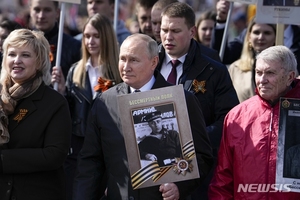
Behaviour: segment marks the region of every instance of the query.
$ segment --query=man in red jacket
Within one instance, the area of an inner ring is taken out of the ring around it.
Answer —
[[[280,199],[291,200],[300,199],[300,193],[279,191],[281,186],[275,184],[276,170],[276,164],[278,140],[279,116],[279,97],[296,98],[300,98],[300,84],[299,80],[295,78],[297,74],[297,63],[294,55],[287,47],[281,46],[273,46],[260,53],[257,57],[255,77],[257,95],[256,95],[233,108],[226,116],[224,122],[223,134],[219,150],[217,167],[209,189],[209,196],[211,200],[240,199],[263,199],[282,200]],[[251,184],[251,188],[244,189]],[[264,187],[263,192],[260,188]]]

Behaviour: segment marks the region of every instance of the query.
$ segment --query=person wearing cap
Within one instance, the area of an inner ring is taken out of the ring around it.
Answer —
[[[159,166],[163,166],[170,165],[175,157],[182,157],[180,141],[178,132],[174,130],[168,130],[162,126],[162,119],[160,110],[150,113],[145,116],[144,121],[147,121],[152,131],[149,135],[144,138],[139,144],[140,155],[141,159],[149,160],[153,161],[157,161]]]
[[[157,42],[147,35],[138,33],[127,37],[121,45],[119,59],[119,71],[123,82],[118,84],[102,93],[94,102],[89,116],[84,143],[79,155],[77,169],[79,174],[75,177],[73,196],[73,200],[98,200],[102,197],[100,189],[102,181],[107,181],[107,190],[106,194],[107,199],[120,200],[127,200],[131,199],[140,200],[156,200],[171,199],[173,200],[184,199],[201,184],[213,166],[213,161],[212,150],[207,133],[203,115],[200,104],[194,94],[184,90],[186,104],[177,105],[186,107],[189,117],[189,122],[191,129],[200,178],[197,178],[186,181],[164,183],[155,186],[133,190],[131,182],[131,176],[129,172],[128,162],[124,139],[124,135],[134,133],[123,132],[119,110],[119,106],[125,106],[118,104],[118,96],[132,93],[136,90],[143,92],[154,89],[171,86],[156,69],[158,61]]]

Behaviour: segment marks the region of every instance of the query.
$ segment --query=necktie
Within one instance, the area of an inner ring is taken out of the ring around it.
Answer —
[[[135,89],[137,90],[134,90],[134,93],[141,92],[139,89]]]
[[[176,68],[180,63],[180,61],[178,60],[171,60],[172,69],[167,79],[167,81],[175,85],[176,85],[177,73]]]

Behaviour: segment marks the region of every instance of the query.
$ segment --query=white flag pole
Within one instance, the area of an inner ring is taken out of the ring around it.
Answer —
[[[117,26],[119,11],[118,13],[119,9],[119,0],[115,0],[114,13],[114,20],[113,27],[115,31],[116,34],[117,32]]]
[[[221,45],[219,55],[221,59],[222,61],[223,59],[224,53],[226,45],[228,32],[229,25],[231,17],[233,7],[233,3],[235,2],[230,2],[229,10],[228,13],[227,17],[224,31]]]
[[[56,58],[56,62],[55,66],[58,67],[58,70],[61,70],[60,61],[61,63],[61,58],[62,44],[64,28],[64,24],[65,10],[65,4],[63,1],[61,4],[61,9],[59,21],[59,29],[58,38],[57,49]],[[58,84],[56,81],[54,84],[54,88],[57,92],[58,88]]]

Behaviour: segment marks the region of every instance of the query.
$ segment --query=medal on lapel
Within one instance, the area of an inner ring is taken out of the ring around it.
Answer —
[[[200,92],[200,91],[204,94],[206,91],[205,87],[206,81],[197,81],[195,78],[192,83],[193,87],[193,91],[196,93]]]
[[[28,111],[27,109],[20,109],[18,114],[12,119],[18,122],[16,123],[18,123],[24,118]]]

